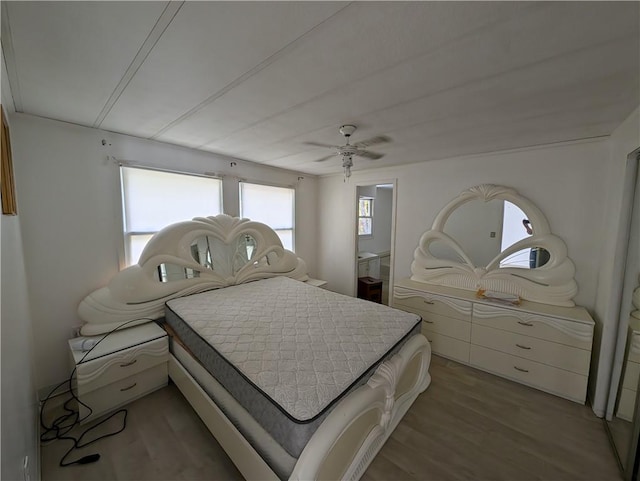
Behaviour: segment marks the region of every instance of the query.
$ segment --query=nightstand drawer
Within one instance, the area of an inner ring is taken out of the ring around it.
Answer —
[[[135,346],[86,362],[81,363],[77,365],[77,385],[79,394],[85,394],[141,372],[168,361],[168,341],[166,336]]]
[[[91,416],[83,421],[86,421],[93,419],[105,413],[116,409],[123,405],[128,403],[168,384],[168,362],[164,362],[151,368],[107,385],[95,390],[80,397],[82,402],[90,407],[92,411]],[[79,403],[81,419],[88,415],[89,411],[85,406]]]

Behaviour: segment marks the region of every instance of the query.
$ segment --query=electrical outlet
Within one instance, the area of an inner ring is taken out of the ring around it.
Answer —
[[[29,464],[29,457],[25,456],[23,460],[23,480],[26,481],[30,481]]]

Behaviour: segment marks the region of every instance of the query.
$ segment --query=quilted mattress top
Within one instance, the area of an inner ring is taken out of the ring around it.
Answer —
[[[309,420],[321,412],[409,333],[420,320],[419,316],[385,306],[335,293],[285,277],[276,277],[268,279],[206,292],[168,301],[167,305],[250,382],[269,397],[293,418],[300,421]]]

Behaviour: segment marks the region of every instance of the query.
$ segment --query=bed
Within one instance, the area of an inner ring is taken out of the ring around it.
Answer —
[[[151,320],[162,322],[172,338],[169,375],[246,479],[358,479],[419,394],[429,386],[430,345],[420,333],[420,317],[309,285],[305,262],[283,248],[275,232],[264,224],[222,215],[173,224],[154,236],[141,255],[139,263],[118,273],[107,286],[88,295],[79,306],[79,314],[86,323],[81,332],[86,335],[104,333],[126,323],[126,327]]]

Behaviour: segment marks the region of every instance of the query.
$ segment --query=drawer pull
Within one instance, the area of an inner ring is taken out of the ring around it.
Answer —
[[[133,388],[137,385],[137,382],[134,382],[132,385],[125,388],[121,388],[120,391],[122,392],[127,391]]]
[[[422,301],[426,304],[432,305],[436,303],[433,301],[424,300]]]
[[[434,321],[423,319],[423,322],[430,324],[433,324],[434,322]]]
[[[137,362],[137,359],[135,359],[127,363],[121,364],[120,363],[120,367],[127,367],[132,365]]]
[[[533,323],[520,321],[516,321],[519,322],[517,323],[524,326],[531,327],[533,326]]]
[[[526,346],[516,343],[515,345],[518,347],[522,349],[529,350],[532,348],[527,346]]]
[[[517,371],[528,373],[529,371],[529,370],[521,368],[517,366],[514,366],[514,369],[519,370]]]

